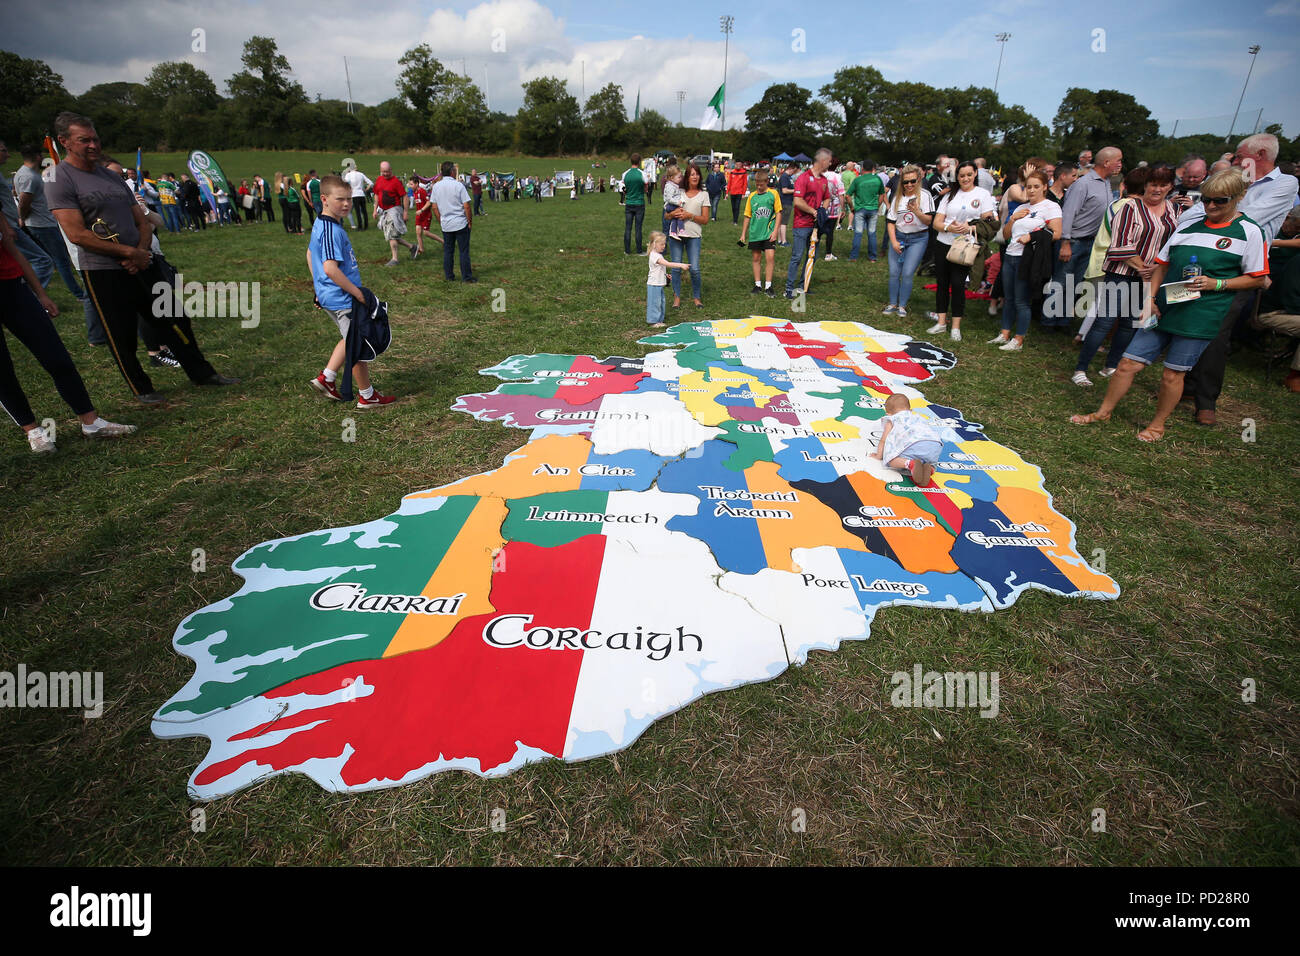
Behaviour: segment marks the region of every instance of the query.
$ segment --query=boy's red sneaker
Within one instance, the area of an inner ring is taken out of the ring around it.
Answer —
[[[375,389],[369,399],[358,393],[357,409],[370,409],[385,406],[392,403],[396,400],[396,396],[390,395],[385,395]]]
[[[320,393],[324,397],[336,401],[341,401],[342,397],[338,391],[336,384],[325,379],[323,373],[318,373],[318,376],[310,382],[310,385]]]

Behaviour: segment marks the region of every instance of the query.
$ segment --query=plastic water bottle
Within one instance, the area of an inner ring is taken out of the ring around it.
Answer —
[[[1194,253],[1190,258],[1189,263],[1183,268],[1182,275],[1182,280],[1186,282],[1190,281],[1204,274],[1203,268],[1199,265],[1197,257]]]

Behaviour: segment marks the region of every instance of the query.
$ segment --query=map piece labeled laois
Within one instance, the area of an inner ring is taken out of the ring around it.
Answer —
[[[1072,522],[1054,509],[1041,471],[951,407],[930,405],[916,386],[956,364],[952,354],[927,343],[850,322],[800,323],[754,315],[736,320],[683,323],[641,340],[656,350],[641,358],[550,354],[512,356],[483,372],[504,381],[495,390],[460,397],[454,407],[483,421],[530,431],[526,441],[494,470],[407,495],[392,514],[354,526],[317,531],[256,545],[233,563],[244,584],[237,592],[181,621],[172,645],[195,662],[194,675],[153,716],[158,737],[207,736],[210,748],[188,781],[193,798],[211,800],[281,773],[303,773],[331,791],[358,791],[404,784],[453,768],[493,777],[543,759],[582,760],[626,749],[654,721],[709,693],[773,678],[814,651],[869,637],[873,616],[885,606],[995,613],[1032,588],[1067,597],[1114,599],[1120,588],[1079,556]],[[903,394],[944,440],[932,481],[922,488],[874,457],[890,394]]]

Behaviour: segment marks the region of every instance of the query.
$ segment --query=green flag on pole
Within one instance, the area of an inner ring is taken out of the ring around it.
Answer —
[[[640,93],[638,88],[638,90],[634,112],[634,122],[639,120],[640,98]]]
[[[703,130],[711,130],[721,125],[721,110],[724,99],[725,82],[718,89],[706,107],[700,126]]]

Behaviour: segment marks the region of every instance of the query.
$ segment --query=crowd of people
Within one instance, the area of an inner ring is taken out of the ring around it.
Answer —
[[[1278,165],[1278,139],[1270,134],[1254,134],[1212,162],[1190,154],[1176,166],[1143,162],[1125,172],[1123,151],[1108,146],[1057,162],[1033,156],[998,180],[982,156],[963,161],[941,154],[933,164],[880,169],[870,160],[834,163],[831,150],[820,149],[807,167],[715,163],[706,174],[695,163],[633,155],[617,186],[624,215],[624,255],[644,255],[643,222],[657,182],[661,186],[662,228],[652,231],[647,299],[650,304],[672,269],[673,307],[680,307],[681,270],[690,274],[694,306],[702,307],[703,281],[699,266],[703,224],[714,222],[724,193],[752,257],[753,293],[772,295],[775,248],[790,247],[783,293],[788,300],[812,294],[812,259],[832,260],[836,230],[853,229],[849,261],[859,261],[866,232],[866,262],[888,261],[888,297],[881,314],[907,319],[918,273],[934,275],[934,308],[926,312],[929,334],[943,333],[960,342],[968,300],[987,299],[1000,327],[989,343],[1006,352],[1021,352],[1032,327],[1073,337],[1079,353],[1070,382],[1084,389],[1095,384],[1088,375],[1097,353],[1107,350],[1099,376],[1109,382],[1106,400],[1094,414],[1075,418],[1085,424],[1107,419],[1140,368],[1164,356],[1165,375],[1156,416],[1139,437],[1150,442],[1162,438],[1165,419],[1180,399],[1194,402],[1196,421],[1213,426],[1231,343],[1255,330],[1300,337],[1296,269],[1277,270],[1300,244],[1300,201],[1294,164]],[[1300,393],[1300,352],[1298,347],[1284,385]],[[665,311],[647,304],[647,321],[654,326],[666,322]],[[654,254],[662,235],[665,255]]]
[[[880,168],[868,160],[836,163],[830,150],[818,149],[808,166],[680,162],[670,155],[631,156],[628,170],[608,181],[623,210],[625,255],[648,255],[646,322],[661,326],[681,303],[687,277],[694,309],[703,309],[702,239],[728,197],[738,245],[749,250],[753,294],[795,300],[814,294],[813,261],[833,262],[836,231],[852,230],[848,262],[887,260],[887,291],[883,315],[909,318],[917,274],[933,275],[934,302],[926,332],[961,341],[969,301],[986,300],[1001,323],[990,343],[1007,352],[1021,351],[1032,328],[1073,335],[1079,353],[1070,381],[1086,389],[1097,355],[1104,353],[1099,376],[1109,384],[1100,408],[1074,420],[1087,425],[1107,419],[1143,366],[1165,357],[1158,411],[1139,437],[1158,441],[1179,398],[1195,401],[1196,420],[1211,426],[1234,336],[1268,332],[1300,337],[1299,222],[1295,168],[1279,164],[1277,138],[1259,133],[1212,162],[1190,155],[1176,167],[1143,163],[1125,171],[1122,152],[1109,146],[1057,163],[1035,156],[997,177],[982,157]],[[164,401],[136,353],[142,343],[149,366],[181,369],[197,386],[234,384],[206,361],[177,289],[175,308],[157,309],[157,297],[176,277],[159,244],[159,234],[276,220],[292,235],[311,233],[306,257],[319,305],[331,314],[341,336],[331,360],[311,384],[324,397],[338,401],[337,375],[357,381],[360,409],[387,405],[347,346],[354,309],[365,325],[371,318],[348,233],[375,226],[389,249],[388,267],[425,253],[426,241],[443,244],[444,279],[476,282],[470,259],[471,224],[484,205],[568,190],[571,197],[606,191],[604,174],[551,179],[461,170],[448,161],[431,177],[398,178],[384,161],[373,180],[349,161],[341,172],[253,175],[228,196],[221,182],[125,169],[103,151],[92,119],[64,112],[54,124],[64,161],[47,165],[38,147],[24,147],[12,182],[0,172],[4,228],[0,265],[5,327],[36,356],[91,436],[129,435],[131,428],[99,420],[51,320],[58,310],[45,291],[55,272],[82,307],[88,342],[103,347],[137,401],[148,406]],[[6,345],[0,340],[0,401],[39,452],[53,449],[19,387]],[[659,207],[646,248],[642,227],[659,185]],[[1300,352],[1297,348],[1285,385],[1300,393]],[[782,284],[776,260],[777,248],[790,249]],[[10,157],[0,142],[0,167]]]

